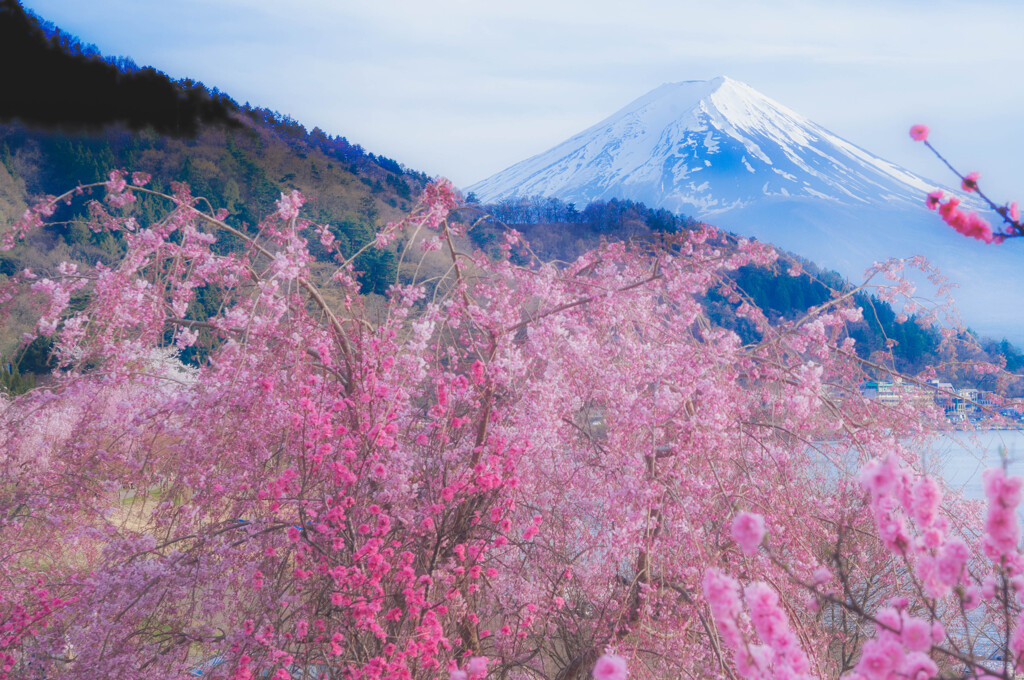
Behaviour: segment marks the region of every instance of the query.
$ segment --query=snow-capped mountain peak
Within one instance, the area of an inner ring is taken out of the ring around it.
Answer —
[[[1024,275],[1013,249],[987,246],[956,234],[924,207],[924,197],[937,186],[856,146],[743,83],[725,77],[663,84],[600,122],[547,151],[467,188],[485,202],[532,196],[555,197],[582,207],[594,200],[629,199],[692,216],[743,235],[757,237],[836,270],[858,282],[873,262],[923,254],[960,287],[956,297],[966,320],[978,331],[1024,343],[1024,306],[1004,305],[997,291],[1024,287]],[[964,206],[981,207],[965,197]]]
[[[552,196],[579,203],[625,197],[707,219],[772,196],[834,200],[847,205],[877,204],[881,202],[920,203],[921,192],[931,188],[927,182],[851,144],[741,82],[722,76],[706,81],[688,81],[664,84],[639,98],[611,116],[548,151],[521,162],[467,189],[486,202],[514,196]]]

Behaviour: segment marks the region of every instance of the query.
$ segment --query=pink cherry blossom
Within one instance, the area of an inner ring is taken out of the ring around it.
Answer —
[[[754,513],[740,512],[734,518],[731,524],[731,535],[744,554],[749,555],[755,554],[765,535],[765,525],[763,516]]]
[[[876,639],[869,640],[864,644],[860,659],[856,666],[856,671],[862,675],[866,680],[885,680],[902,666],[905,657],[905,653],[901,645],[895,639]]]
[[[598,659],[593,670],[593,676],[594,680],[627,680],[627,668],[626,661],[621,657],[614,654],[606,653]]]
[[[962,183],[962,187],[965,191],[974,192],[977,190],[977,182],[980,176],[978,172],[971,172],[964,176]]]
[[[276,203],[277,209],[277,213],[282,220],[291,220],[298,217],[300,208],[306,200],[298,190],[292,190],[289,194],[281,193],[280,198]]]
[[[929,526],[936,520],[942,497],[942,492],[937,482],[929,477],[922,477],[912,486],[912,504],[910,510],[919,524],[925,527]]]
[[[736,271],[776,266],[774,249],[700,225],[652,242],[605,242],[568,263],[535,264],[522,235],[507,231],[490,255],[471,248],[452,184],[428,183],[423,205],[382,229],[379,243],[411,257],[404,235],[424,225],[436,247],[428,274],[409,266],[386,296],[363,297],[354,263],[314,263],[306,240],[332,233],[303,219],[301,194],[283,194],[273,215],[244,232],[199,210],[187,187],[177,185],[156,218],[126,215],[106,200],[89,205],[93,228],[118,232],[126,254],[116,263],[40,266],[0,284],[0,314],[16,307],[35,331],[52,333],[56,369],[42,388],[0,399],[0,661],[0,676],[26,677],[29,658],[61,658],[66,677],[183,677],[216,658],[224,678],[271,678],[330,666],[358,678],[479,680],[491,673],[558,675],[613,648],[626,649],[652,678],[703,675],[800,678],[839,673],[832,650],[843,641],[821,612],[842,610],[859,631],[879,623],[856,665],[861,676],[928,674],[919,615],[934,610],[951,631],[962,630],[958,599],[1018,586],[1024,565],[1007,512],[1020,500],[1020,484],[1002,475],[986,477],[988,516],[922,478],[915,453],[930,433],[930,409],[865,400],[858,387],[872,377],[849,335],[865,316],[850,296],[837,298],[795,321],[770,319],[738,285]],[[873,271],[892,301],[913,294],[901,270],[925,263],[891,261]],[[55,199],[44,199],[4,241],[14,243],[45,225]],[[744,338],[711,315],[713,301],[732,306],[753,334]],[[625,661],[609,653],[593,669],[596,680],[625,680]],[[765,519],[736,507],[761,508],[772,518],[772,550],[750,560],[764,539]],[[935,206],[965,231],[978,230],[957,204]],[[228,254],[217,240],[227,232],[245,246]],[[929,621],[932,646],[945,644],[940,623]],[[200,293],[216,303],[194,319]],[[112,179],[120,196],[140,191]],[[198,359],[181,363],[183,346]]]
[[[908,616],[904,618],[901,634],[901,639],[906,648],[911,651],[924,652],[931,648],[932,644],[931,635],[931,627],[930,623],[921,619]]]
[[[466,671],[468,674],[470,679],[477,679],[482,678],[487,674],[488,658],[481,656],[475,656],[470,659],[466,666]]]
[[[916,651],[907,655],[903,663],[902,675],[910,680],[931,680],[938,676],[938,667],[934,661],[926,654],[922,652]]]

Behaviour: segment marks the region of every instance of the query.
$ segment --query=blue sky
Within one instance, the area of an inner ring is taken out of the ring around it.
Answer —
[[[352,2],[347,0],[24,0],[23,5],[110,55],[125,55],[177,77],[195,78],[238,99],[286,113],[309,127],[318,126],[431,175],[446,175],[462,187],[550,147],[603,118],[661,83],[726,75],[742,81],[866,149],[938,181],[950,181],[942,167],[906,135],[910,124],[923,121],[933,128],[933,141],[966,170],[980,170],[984,186],[997,200],[1024,199],[1024,91],[1019,74],[1024,73],[1024,2],[976,2],[740,0],[654,2],[457,0]]]

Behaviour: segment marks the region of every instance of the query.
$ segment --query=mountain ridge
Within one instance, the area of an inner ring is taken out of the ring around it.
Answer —
[[[826,199],[849,205],[895,201],[905,206],[919,205],[918,197],[935,185],[843,139],[743,83],[721,75],[713,80],[666,83],[634,100],[610,116],[543,153],[536,155],[466,188],[487,202],[523,195],[553,196],[579,202],[625,198],[710,218],[766,197]]]

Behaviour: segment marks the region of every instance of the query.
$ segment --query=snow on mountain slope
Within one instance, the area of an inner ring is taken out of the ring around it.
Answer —
[[[580,203],[624,197],[706,218],[774,196],[817,198],[853,205],[887,202],[919,206],[921,193],[930,189],[929,183],[855,146],[739,82],[721,76],[709,81],[691,81],[662,85],[601,122],[544,153],[517,164],[468,188],[485,202],[516,196],[553,196]]]
[[[854,145],[737,80],[721,77],[708,81],[689,81],[662,85],[602,121],[549,150],[514,165],[466,189],[485,203],[514,197],[551,196],[582,206],[594,200],[628,199],[690,215],[738,233],[768,241],[857,280],[872,263],[892,257],[926,256],[961,287],[955,296],[965,319],[976,330],[1024,344],[1024,306],[1007,306],[997,291],[1024,288],[1024,268],[1015,243],[992,247],[959,236],[923,207],[925,194],[938,186]]]

